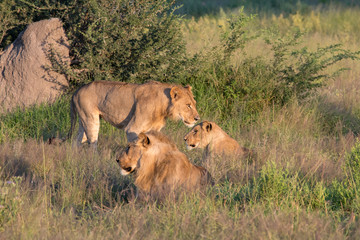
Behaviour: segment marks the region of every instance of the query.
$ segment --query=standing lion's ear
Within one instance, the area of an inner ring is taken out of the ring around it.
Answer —
[[[180,90],[177,86],[175,86],[171,88],[170,93],[171,99],[178,100],[179,96]]]
[[[210,122],[204,121],[203,124],[203,129],[204,129],[208,132],[210,132],[212,129],[212,124]]]
[[[139,134],[138,138],[138,142],[140,142],[141,143],[143,147],[147,147],[150,143],[150,139],[149,138],[146,134],[142,132],[142,133]]]

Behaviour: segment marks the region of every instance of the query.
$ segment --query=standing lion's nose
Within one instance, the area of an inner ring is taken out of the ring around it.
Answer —
[[[185,135],[184,140],[185,141],[187,141],[187,137]]]
[[[194,117],[194,120],[197,121],[200,119],[199,115],[198,115]]]
[[[115,159],[117,160],[115,161],[119,163],[119,159]]]

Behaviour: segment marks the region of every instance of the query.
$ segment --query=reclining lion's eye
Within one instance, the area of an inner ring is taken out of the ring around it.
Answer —
[[[192,108],[190,104],[187,104],[187,106],[190,110]]]
[[[194,130],[194,135],[197,134],[198,130]]]
[[[130,147],[131,146],[127,146],[125,150],[126,153],[128,154]]]

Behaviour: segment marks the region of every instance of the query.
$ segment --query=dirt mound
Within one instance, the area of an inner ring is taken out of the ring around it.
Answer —
[[[61,93],[64,88],[69,86],[65,76],[48,69],[51,65],[50,57],[52,52],[56,52],[56,56],[60,56],[60,60],[66,65],[70,65],[69,52],[69,44],[60,20],[56,18],[44,20],[30,24],[18,37],[12,44],[8,46],[0,57],[0,112],[8,111],[18,106],[22,108],[35,104],[46,102],[52,103]]]

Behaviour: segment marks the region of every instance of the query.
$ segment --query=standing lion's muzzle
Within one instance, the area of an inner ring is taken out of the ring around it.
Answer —
[[[190,128],[192,128],[196,123],[196,121],[190,122],[185,120],[183,121],[186,126]]]
[[[193,127],[200,118],[201,117],[197,114],[193,119],[193,121],[189,122],[188,121],[184,121],[185,124],[189,127]]]

